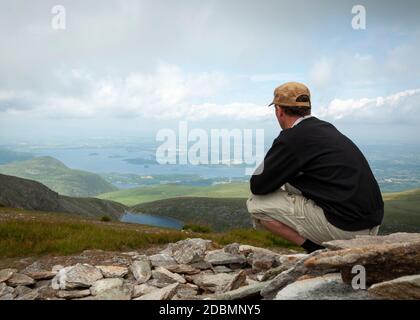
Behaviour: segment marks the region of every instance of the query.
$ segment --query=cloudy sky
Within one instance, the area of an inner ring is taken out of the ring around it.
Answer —
[[[29,141],[40,138],[89,138],[93,137],[154,136],[159,128],[177,127],[180,120],[188,120],[191,127],[204,128],[264,128],[274,136],[279,131],[271,110],[265,106],[271,101],[274,87],[286,81],[302,81],[311,88],[315,115],[331,122],[350,137],[362,143],[420,143],[418,128],[420,121],[420,64],[418,60],[420,45],[420,2],[416,0],[395,1],[373,0],[364,1],[238,0],[152,0],[144,1],[126,0],[94,1],[72,0],[50,1],[0,0],[0,141]],[[352,6],[362,4],[366,9],[366,30],[352,29]],[[66,11],[66,28],[61,30],[52,29],[52,7],[62,5]]]

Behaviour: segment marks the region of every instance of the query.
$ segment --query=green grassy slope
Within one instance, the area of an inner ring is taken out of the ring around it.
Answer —
[[[246,198],[224,198],[181,197],[177,198],[160,200],[148,203],[143,203],[135,206],[130,209],[134,212],[141,212],[156,215],[167,216],[175,218],[189,224],[197,223],[210,226],[215,230],[228,230],[238,226],[246,228],[250,226],[249,216],[246,207]],[[382,234],[402,231],[409,232],[420,232],[420,190],[412,190],[404,192],[384,194],[385,210],[385,216],[383,224],[380,231]]]
[[[235,242],[282,250],[286,248],[298,249],[288,242],[280,239],[267,232],[257,232],[239,229],[223,233],[187,233],[171,229],[151,227],[142,225],[114,222],[101,222],[97,220],[85,219],[67,214],[52,212],[44,212],[0,207],[0,260],[5,258],[52,255],[67,255],[81,252],[89,249],[118,251],[147,248],[152,246],[165,244],[187,238],[199,237],[212,240],[220,245],[224,245]]]
[[[130,206],[153,201],[178,197],[200,197],[223,198],[241,198],[246,197],[250,192],[248,183],[231,183],[229,184],[219,184],[211,186],[193,186],[173,184],[169,184],[149,186],[141,187],[133,189],[123,190],[99,195],[97,198],[111,200]]]
[[[251,228],[252,224],[246,206],[246,198],[217,198],[195,197],[181,197],[179,198],[165,199],[147,203],[140,204],[131,208],[130,211],[170,217],[180,220],[187,224],[196,224],[210,226],[213,231],[224,231],[236,228]]]
[[[0,165],[0,173],[38,181],[53,190],[63,195],[80,197],[95,196],[99,194],[118,190],[118,189],[98,175],[88,172],[78,170],[74,170],[67,167],[59,161],[51,157],[39,157],[30,160],[13,162],[4,165]]]
[[[401,231],[414,232],[420,232],[420,189],[419,189],[402,192],[384,194],[385,210],[385,214],[384,223],[382,227],[382,231],[388,233]]]
[[[111,201],[94,198],[79,198],[60,195],[39,182],[22,178],[0,174],[0,206],[45,211],[52,211],[72,213],[76,213],[85,217],[101,217],[105,216],[117,220],[127,209],[124,205]]]

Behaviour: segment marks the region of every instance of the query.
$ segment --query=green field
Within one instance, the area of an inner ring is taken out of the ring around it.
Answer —
[[[29,160],[12,162],[4,165],[0,165],[0,173],[4,174],[37,181],[49,187],[50,189],[63,195],[78,197],[87,197],[117,190],[118,189],[97,174],[84,171],[71,169],[67,167],[61,162],[51,157],[40,157]]]
[[[223,198],[243,198],[248,196],[250,192],[248,183],[231,183],[227,184],[218,184],[211,186],[192,186],[176,184],[166,184],[140,187],[133,189],[123,190],[99,195],[98,198],[115,201],[125,205],[130,206],[153,201],[178,197],[200,197]]]

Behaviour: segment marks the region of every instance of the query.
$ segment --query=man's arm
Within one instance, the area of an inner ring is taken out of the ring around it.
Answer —
[[[264,195],[275,191],[278,189],[292,177],[296,176],[299,171],[300,167],[296,157],[293,153],[290,147],[289,148],[283,140],[281,136],[275,139],[273,144],[264,159],[263,164],[262,172],[255,173],[251,178],[250,183],[251,192],[256,195]]]

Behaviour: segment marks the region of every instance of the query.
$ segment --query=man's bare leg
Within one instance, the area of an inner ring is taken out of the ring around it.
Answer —
[[[297,245],[301,246],[306,240],[293,229],[286,225],[278,221],[270,221],[260,220],[261,225],[266,229],[271,232],[277,235],[278,235],[284,239],[289,241]]]

